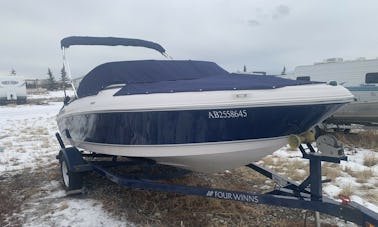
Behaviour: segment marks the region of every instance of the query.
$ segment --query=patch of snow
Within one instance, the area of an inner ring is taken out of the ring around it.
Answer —
[[[66,196],[65,192],[57,181],[53,181],[43,187],[39,195],[34,196],[32,200],[25,203],[26,209],[19,215],[23,217],[25,224],[23,225],[32,227],[39,226],[135,226],[125,220],[118,219],[112,216],[106,211],[103,209],[102,204],[94,200],[88,199],[76,199],[72,197]],[[47,196],[39,196],[44,193]]]
[[[45,93],[37,94],[28,94],[27,99],[42,99],[59,98],[63,98],[64,96],[64,92],[63,90],[60,90],[56,91],[46,91]],[[74,91],[70,89],[68,89],[67,91],[66,89],[66,94],[71,97],[74,96]]]
[[[341,191],[341,188],[338,187],[334,185],[330,184],[329,184],[324,187],[323,188],[323,192],[332,198],[337,198]]]
[[[301,169],[297,169],[297,171],[296,172],[302,175],[305,175],[307,172],[305,170]]]
[[[0,176],[15,173],[19,170],[26,169],[34,170],[37,168],[48,168],[49,163],[57,163],[55,156],[60,148],[58,143],[55,138],[55,134],[57,131],[56,116],[62,106],[61,102],[51,102],[47,105],[29,105],[7,106],[0,106]],[[27,201],[23,205],[21,212],[14,215],[25,221],[23,226],[133,226],[133,224],[112,216],[103,209],[102,204],[94,200],[78,198],[67,196],[59,181],[49,181],[42,188]],[[53,92],[42,98],[61,96],[58,92]]]
[[[47,193],[48,194],[44,196],[45,199],[58,198],[62,198],[66,196],[66,192],[61,186],[60,182],[56,181],[51,181],[43,187],[40,188],[41,192]]]
[[[57,131],[57,127],[55,119],[56,115],[61,107],[63,103],[51,103],[48,105],[34,105],[4,106],[0,107],[0,145],[2,152],[0,152],[0,173],[6,171],[13,171],[28,168],[35,168],[37,162],[42,162],[46,163],[53,160],[55,155],[59,149],[59,146],[54,135]]]
[[[378,159],[378,153],[370,149],[358,148],[357,149],[349,150],[345,153],[348,157],[348,161],[342,161],[340,164],[340,171],[348,169],[356,174],[363,171],[372,171],[373,176],[369,176],[364,179],[366,182],[362,183],[360,178],[359,180],[354,176],[349,175],[347,171],[340,173],[340,176],[336,177],[332,182],[323,184],[323,194],[337,200],[339,194],[343,189],[343,187],[351,186],[352,192],[351,200],[357,203],[367,207],[378,213],[378,200],[370,195],[378,194],[378,188],[376,187],[378,184],[378,165],[371,167],[364,166],[364,160],[368,155]],[[290,150],[288,146],[286,146],[272,153],[272,157],[278,158],[279,162],[275,160],[275,164],[282,163],[288,163],[297,162],[298,160],[307,161],[301,158],[302,156],[299,150],[294,151]],[[285,166],[278,168],[283,172],[288,169]]]
[[[358,196],[354,195],[352,195],[351,198],[351,200],[363,206],[364,206],[369,209],[377,211],[378,209],[378,208],[377,204],[373,204],[368,202],[362,198]]]
[[[367,156],[372,155],[376,157],[374,158],[378,158],[378,156],[377,152],[375,152],[369,149],[358,148],[354,150],[353,155],[348,155],[348,162],[345,163],[351,163],[358,164],[361,166],[365,166],[363,165],[364,161],[364,158]]]
[[[301,154],[299,150],[290,150],[289,146],[284,146],[286,147],[283,147],[273,153],[273,156],[276,156],[284,158],[288,158],[297,156],[301,156]]]

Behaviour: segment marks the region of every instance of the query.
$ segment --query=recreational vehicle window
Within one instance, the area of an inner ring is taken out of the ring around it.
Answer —
[[[295,79],[297,80],[306,81],[310,81],[310,76],[299,76]]]
[[[16,81],[2,81],[1,83],[4,85],[15,85],[19,83]]]
[[[378,72],[373,72],[375,73],[367,73],[365,79],[365,83],[378,83]]]

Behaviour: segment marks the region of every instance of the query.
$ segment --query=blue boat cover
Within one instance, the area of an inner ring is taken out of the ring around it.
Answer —
[[[153,93],[187,92],[194,91],[238,90],[257,89],[272,89],[286,86],[290,86],[314,83],[315,82],[290,80],[274,76],[269,76],[229,73],[213,62],[185,60],[187,61],[159,60],[144,60],[140,61],[127,61],[106,63],[98,66],[88,73],[81,82],[77,91],[78,97],[83,97],[97,94],[101,90],[110,85],[117,84],[126,84],[114,96]]]

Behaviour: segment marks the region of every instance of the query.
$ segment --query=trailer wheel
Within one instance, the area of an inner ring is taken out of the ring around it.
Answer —
[[[83,182],[82,175],[81,173],[76,173],[69,170],[66,159],[63,157],[62,157],[60,162],[61,164],[61,174],[64,187],[66,191],[81,189],[82,187]]]

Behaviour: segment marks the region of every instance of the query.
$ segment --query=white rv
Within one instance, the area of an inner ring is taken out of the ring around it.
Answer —
[[[355,60],[349,60],[345,61],[341,58],[331,58],[318,63],[296,67],[294,71],[294,79],[301,80],[307,80],[325,82],[343,85],[353,93],[355,97],[355,101],[341,109],[332,117],[327,120],[329,122],[341,124],[352,123],[368,125],[373,124],[378,124],[378,59],[371,59],[359,58]]]
[[[26,85],[25,80],[23,77],[17,76],[0,76],[0,103],[3,104],[12,102],[15,103],[26,103],[27,94],[26,91]]]

